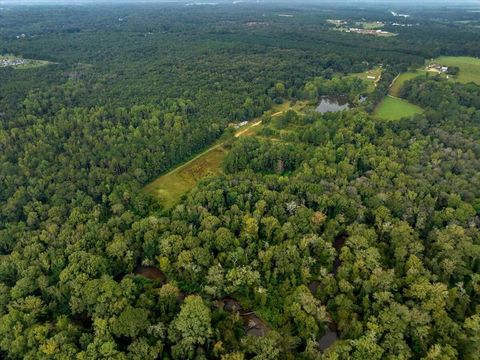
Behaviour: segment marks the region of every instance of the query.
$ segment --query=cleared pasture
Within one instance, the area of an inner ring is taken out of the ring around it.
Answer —
[[[405,100],[391,96],[387,96],[377,107],[375,111],[375,115],[379,118],[386,120],[398,120],[405,117],[410,117],[419,114],[423,113],[423,109],[416,105],[412,104]]]

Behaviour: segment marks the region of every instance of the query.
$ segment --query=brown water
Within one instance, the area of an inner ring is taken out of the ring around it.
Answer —
[[[159,281],[163,283],[166,282],[166,277],[164,273],[160,270],[157,268],[153,266],[137,266],[134,270],[134,274],[142,276],[151,280],[154,280]]]
[[[244,327],[246,334],[251,336],[262,337],[266,335],[268,331],[268,327],[266,325],[255,313],[251,312],[240,313],[244,324]]]
[[[329,314],[328,328],[327,326],[324,334],[317,343],[319,350],[323,352],[335,343],[339,338],[337,329],[336,324]],[[333,246],[335,249],[337,254],[333,262],[332,274],[336,275],[339,267],[341,267],[340,252],[345,243],[348,235],[344,233],[339,235],[334,239]],[[321,284],[317,279],[309,284],[309,288],[314,296],[317,292],[317,291]]]
[[[216,301],[216,306],[225,310],[231,313],[238,313],[242,320],[244,326],[244,330],[246,334],[251,336],[262,337],[266,335],[268,331],[268,326],[264,323],[262,319],[256,315],[254,311],[247,309],[248,310],[243,309],[240,303],[236,300],[230,297],[226,297]]]

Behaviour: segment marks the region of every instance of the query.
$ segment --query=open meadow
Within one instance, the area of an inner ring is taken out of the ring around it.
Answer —
[[[473,82],[480,85],[480,59],[472,57],[463,57],[443,56],[436,59],[435,61],[443,66],[453,67],[457,67],[460,69],[459,74],[454,78],[458,81],[462,83],[466,83]]]
[[[416,71],[411,71],[400,74],[394,81],[389,91],[389,95],[396,97],[399,97],[400,95],[401,90],[406,82],[415,78],[419,76],[425,75],[427,73],[423,70],[420,70]]]
[[[386,120],[398,120],[405,117],[410,117],[422,113],[423,109],[402,99],[390,96],[387,96],[377,107],[375,111],[375,115],[380,118]]]

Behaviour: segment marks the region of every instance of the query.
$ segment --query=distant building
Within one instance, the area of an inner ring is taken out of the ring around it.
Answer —
[[[238,129],[248,124],[248,121],[243,121],[239,123],[238,123],[234,125],[233,125],[235,129]]]
[[[5,59],[0,59],[0,67],[5,67],[22,65],[28,63],[29,61],[24,59],[14,58],[3,58]]]

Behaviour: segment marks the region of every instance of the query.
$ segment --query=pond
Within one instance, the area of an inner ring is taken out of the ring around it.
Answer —
[[[350,109],[352,105],[349,102],[347,97],[341,96],[322,96],[319,104],[316,109],[317,112],[323,113],[332,112],[336,112]]]

